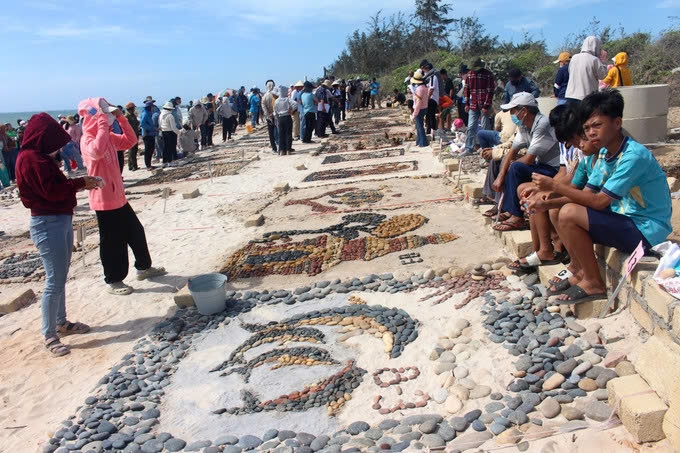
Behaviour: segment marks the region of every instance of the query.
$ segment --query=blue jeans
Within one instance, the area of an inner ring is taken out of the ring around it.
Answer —
[[[557,104],[557,106],[561,105],[566,104],[568,103],[567,99],[563,98],[562,99],[558,99]]]
[[[251,111],[251,125],[253,128],[256,127],[259,113],[258,111]]]
[[[543,164],[537,164],[529,165],[516,161],[511,163],[504,180],[503,200],[502,211],[507,212],[514,216],[522,217],[523,213],[520,206],[520,200],[517,191],[519,185],[532,180],[531,176],[533,172],[552,177],[558,172],[556,168]]]
[[[477,133],[477,141],[479,145],[482,149],[487,148],[491,148],[495,146],[500,144],[500,133],[497,131],[479,130]]]
[[[42,334],[46,339],[56,335],[56,327],[66,322],[65,296],[65,287],[71,259],[73,243],[72,215],[49,215],[47,216],[32,216],[30,222],[30,235],[40,254],[45,271],[46,283],[41,303],[42,315]]]
[[[483,115],[481,110],[474,110],[470,109],[468,113],[468,121],[467,134],[465,148],[465,152],[472,152],[474,147],[475,142],[479,128],[479,123],[481,118],[481,126],[483,130],[491,129],[491,123],[488,115]]]
[[[425,132],[424,119],[428,109],[421,109],[415,119],[417,135],[416,142],[416,146],[423,147],[428,146],[428,140]]]

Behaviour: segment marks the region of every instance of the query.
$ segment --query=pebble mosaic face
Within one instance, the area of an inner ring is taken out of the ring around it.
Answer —
[[[296,365],[305,366],[334,365],[338,363],[327,350],[319,347],[290,347],[275,349],[261,353],[246,361],[244,354],[251,349],[276,342],[282,345],[292,342],[326,343],[325,335],[314,326],[338,326],[349,331],[337,339],[343,341],[356,335],[369,334],[382,339],[385,353],[392,358],[399,357],[407,344],[416,340],[418,336],[418,323],[403,310],[391,309],[380,306],[369,306],[362,304],[353,304],[348,306],[315,311],[295,316],[287,320],[261,325],[248,324],[241,326],[254,334],[237,347],[226,361],[215,367],[211,371],[223,371],[222,375],[239,374],[248,382],[253,369],[267,363],[275,363],[271,369]],[[244,414],[275,410],[282,412],[304,410],[325,405],[330,415],[334,415],[351,397],[352,391],[360,385],[366,371],[355,366],[350,359],[342,370],[319,382],[272,400],[260,401],[252,391],[243,388],[241,395],[244,405],[240,407],[216,409],[215,414]],[[420,372],[416,369],[407,379],[415,379]]]
[[[338,169],[326,170],[314,172],[305,177],[304,182],[320,181],[358,177],[374,175],[379,175],[402,172],[413,171],[419,170],[417,161],[408,161],[406,162],[395,162],[357,167]]]
[[[262,241],[252,242],[232,255],[221,271],[232,279],[258,277],[276,274],[285,275],[306,273],[311,276],[316,275],[344,261],[362,260],[367,261],[392,253],[421,247],[425,245],[448,243],[459,237],[450,233],[437,233],[426,236],[412,235],[402,236],[406,233],[419,228],[427,222],[427,218],[418,214],[397,215],[387,220],[385,215],[369,213],[347,214],[341,223],[317,230],[297,230],[267,233]],[[311,239],[292,241],[291,237],[296,235],[326,233]],[[360,233],[365,233],[370,236],[360,237]]]

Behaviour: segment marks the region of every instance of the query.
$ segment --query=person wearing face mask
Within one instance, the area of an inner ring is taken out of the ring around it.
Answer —
[[[553,129],[550,124],[548,117],[540,113],[536,99],[529,93],[521,92],[515,94],[509,103],[501,105],[502,110],[509,110],[513,122],[519,127],[511,148],[503,161],[498,175],[492,186],[494,192],[503,192],[503,202],[500,208],[501,212],[510,214],[507,220],[492,227],[498,231],[506,231],[526,229],[526,225],[524,219],[517,190],[520,184],[531,181],[533,172],[551,177],[557,173],[560,165],[560,148]],[[515,161],[516,154],[523,148],[527,149],[526,154]]]
[[[515,93],[524,92],[531,93],[537,99],[540,95],[540,91],[534,82],[523,75],[520,69],[516,68],[512,68],[508,73],[509,79],[505,86],[502,103],[506,104],[509,103],[512,97]]]
[[[83,119],[83,135],[81,141],[82,154],[90,176],[97,175],[103,179],[104,184],[100,191],[89,191],[89,205],[96,213],[100,238],[100,255],[108,293],[116,295],[127,295],[133,292],[133,288],[122,282],[127,276],[129,268],[128,253],[128,246],[132,249],[135,259],[135,266],[137,270],[137,279],[141,280],[165,274],[165,269],[161,267],[153,267],[143,227],[127,200],[117,160],[116,149],[128,149],[137,142],[136,134],[121,111],[111,105],[103,98],[88,98],[79,103],[78,112]],[[113,133],[112,126],[115,119],[121,127],[122,134]]]

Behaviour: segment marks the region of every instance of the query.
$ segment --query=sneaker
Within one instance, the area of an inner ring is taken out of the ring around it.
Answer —
[[[136,275],[137,280],[142,280],[158,276],[166,275],[167,271],[162,267],[150,267],[145,270],[138,270]]]

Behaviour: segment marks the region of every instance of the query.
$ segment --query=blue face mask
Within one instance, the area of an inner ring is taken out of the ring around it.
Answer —
[[[511,119],[514,124],[518,126],[522,126],[522,121],[516,116],[518,115],[513,114],[512,116],[511,114]]]

